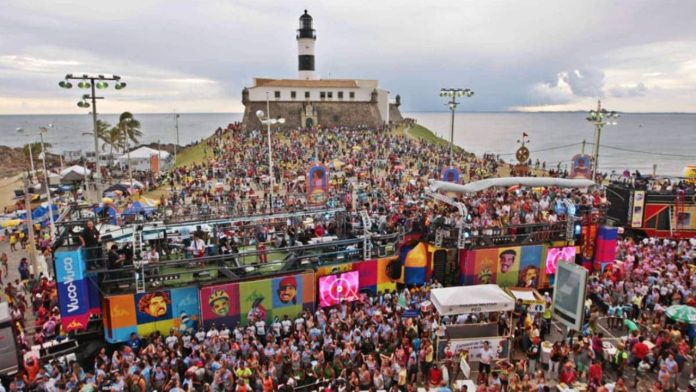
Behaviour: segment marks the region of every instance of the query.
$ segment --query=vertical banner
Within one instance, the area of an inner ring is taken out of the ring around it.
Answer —
[[[583,242],[582,253],[582,257],[585,262],[591,261],[594,256],[598,225],[596,224],[590,224],[588,225],[583,225],[582,230]]]
[[[455,167],[451,166],[443,169],[441,173],[441,177],[442,181],[449,182],[457,184],[459,184],[461,176],[460,171]]]
[[[89,291],[85,274],[85,256],[84,249],[80,247],[63,248],[55,253],[55,267],[61,319],[61,324],[66,332],[86,329],[89,318],[89,312],[90,306],[88,296]]]
[[[591,158],[588,154],[578,154],[572,157],[572,164],[571,169],[570,178],[577,179],[591,179],[592,175],[591,174],[592,169]]]
[[[150,157],[150,172],[155,173],[159,172],[160,168],[159,155],[157,154],[151,154]]]
[[[310,204],[315,206],[325,204],[328,198],[329,174],[327,167],[321,165],[314,165],[309,169],[307,177],[308,200]]]
[[[635,190],[633,196],[633,205],[631,213],[631,227],[642,227],[643,223],[643,216],[645,201],[645,191],[639,190]]]

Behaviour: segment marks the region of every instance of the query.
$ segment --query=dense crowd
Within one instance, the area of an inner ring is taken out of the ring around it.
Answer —
[[[671,321],[664,313],[669,304],[696,305],[692,289],[696,283],[691,267],[696,259],[695,242],[651,239],[619,241],[616,263],[592,275],[586,307],[587,326],[580,333],[558,337],[551,321],[551,310],[533,314],[521,303],[516,304],[511,332],[503,315],[470,314],[451,319],[428,312],[413,317],[437,282],[422,287],[389,292],[313,312],[306,310],[293,319],[260,320],[252,318],[242,325],[217,325],[195,331],[172,330],[170,335],[133,336],[125,346],[102,350],[91,365],[28,359],[10,390],[210,391],[343,390],[413,391],[419,384],[442,392],[455,390],[454,381],[460,378],[460,361],[468,360],[466,352],[453,352],[447,345],[446,325],[452,323],[497,322],[501,333],[514,335],[513,361],[497,361],[492,348],[486,346],[480,353],[478,391],[544,391],[559,383],[587,382],[590,390],[632,391],[642,378],[658,380],[650,386],[657,391],[677,387],[681,372],[690,365],[695,329],[690,325]],[[565,190],[554,187],[534,189],[492,189],[456,198],[467,206],[468,216],[462,217],[455,208],[426,200],[422,195],[428,179],[441,177],[441,168],[448,162],[449,148],[387,129],[280,130],[273,140],[274,168],[272,182],[268,174],[265,132],[244,132],[235,124],[204,142],[205,163],[182,166],[163,177],[147,180],[167,187],[170,193],[160,199],[160,215],[251,215],[305,208],[308,204],[306,171],[313,162],[327,166],[332,174],[325,206],[344,206],[350,215],[349,228],[359,223],[358,210],[365,209],[372,221],[371,232],[381,234],[424,229],[440,218],[452,226],[462,219],[483,235],[514,225],[560,222],[581,210],[607,206],[604,191]],[[21,279],[4,287],[20,332],[20,347],[28,349],[25,315],[31,310],[35,344],[62,337],[55,284],[47,278],[30,276],[26,259],[18,264]],[[336,217],[327,217],[308,227],[302,222],[270,220],[246,227],[231,227],[223,231],[220,251],[236,252],[238,246],[254,244],[261,252],[268,243],[278,247],[338,233]],[[468,180],[497,176],[506,164],[493,154],[478,158],[455,149],[455,160]],[[197,229],[189,238],[184,250],[194,254],[211,242],[210,234]],[[110,268],[119,268],[131,254],[117,248],[105,251]],[[91,223],[80,236],[84,247],[100,246],[99,233]],[[159,261],[161,249],[153,245],[144,256],[151,262]],[[609,352],[607,334],[627,335]],[[542,342],[550,341],[549,363],[542,366]],[[271,203],[270,185],[277,184]]]

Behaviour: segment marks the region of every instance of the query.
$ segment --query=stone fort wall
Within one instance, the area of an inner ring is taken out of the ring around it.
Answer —
[[[376,103],[364,102],[313,102],[312,105],[315,113],[314,124],[325,126],[346,126],[355,127],[363,125],[373,127],[381,126],[383,123]],[[270,113],[272,118],[283,117],[286,121],[282,128],[295,128],[305,126],[301,123],[302,113],[305,107],[305,102],[286,102],[270,101]],[[266,112],[266,102],[246,102],[242,125],[247,129],[261,129],[263,125],[259,121],[255,113],[259,110]],[[390,120],[397,121],[402,119],[397,106],[390,104]]]

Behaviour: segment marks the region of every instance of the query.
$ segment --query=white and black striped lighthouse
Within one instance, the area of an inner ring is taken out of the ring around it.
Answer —
[[[313,28],[313,20],[306,9],[299,19],[299,28],[297,33],[298,51],[298,63],[299,79],[304,80],[312,80],[316,79],[315,72],[315,61],[314,50],[316,38],[315,31]]]

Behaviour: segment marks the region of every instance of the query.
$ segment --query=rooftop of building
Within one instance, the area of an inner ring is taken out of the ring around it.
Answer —
[[[361,87],[360,84],[364,84],[366,82],[376,83],[376,80],[335,79],[324,79],[312,80],[290,79],[254,78],[254,87],[278,87],[311,88],[357,88]]]

